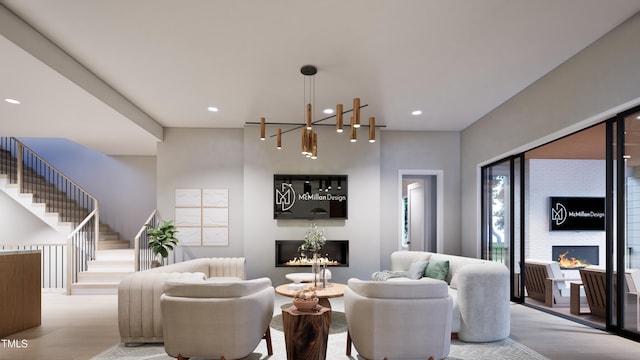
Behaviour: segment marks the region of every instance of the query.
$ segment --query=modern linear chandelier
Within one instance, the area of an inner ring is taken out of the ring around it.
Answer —
[[[336,133],[342,133],[344,129],[343,119],[345,114],[351,114],[349,123],[350,137],[350,142],[357,142],[357,129],[361,127],[361,113],[361,109],[368,106],[368,104],[360,105],[360,98],[353,98],[353,108],[349,110],[344,110],[344,104],[338,104],[336,105],[334,114],[320,119],[314,120],[313,111],[315,107],[315,81],[314,76],[317,72],[317,68],[313,65],[305,65],[299,70],[304,77],[305,123],[297,123],[267,122],[265,117],[261,117],[260,122],[248,122],[245,124],[254,125],[260,124],[260,140],[266,140],[266,126],[285,126],[290,128],[284,130],[280,127],[277,128],[276,134],[270,135],[271,138],[276,137],[276,145],[277,149],[282,149],[282,135],[296,130],[301,129],[301,153],[308,158],[317,159],[318,155],[318,137],[317,132],[313,130],[315,125],[332,126],[332,125],[321,123],[327,120],[335,118]],[[376,141],[376,137],[375,133],[376,127],[385,127],[382,125],[376,125],[375,121],[375,117],[371,116],[367,125],[362,125],[369,128],[369,142],[372,143]]]

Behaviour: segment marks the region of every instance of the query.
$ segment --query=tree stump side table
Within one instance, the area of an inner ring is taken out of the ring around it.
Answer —
[[[331,317],[331,309],[326,307],[318,306],[312,311],[300,311],[294,306],[282,310],[283,326],[286,348],[287,360],[322,360],[326,359],[327,344]]]

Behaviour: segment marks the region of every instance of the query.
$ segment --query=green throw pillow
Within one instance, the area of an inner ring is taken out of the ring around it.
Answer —
[[[447,276],[449,271],[449,260],[435,260],[431,259],[425,271],[425,276],[432,278],[446,281]]]

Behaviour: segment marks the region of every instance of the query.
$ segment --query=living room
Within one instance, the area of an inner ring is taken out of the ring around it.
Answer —
[[[164,219],[175,219],[175,189],[227,189],[229,195],[228,246],[184,246],[177,249],[176,256],[179,261],[212,256],[244,256],[247,260],[248,278],[267,276],[276,284],[284,282],[287,269],[274,267],[275,240],[299,240],[310,223],[306,220],[273,220],[273,175],[278,174],[337,174],[349,176],[349,220],[331,220],[322,222],[328,239],[350,240],[350,267],[333,269],[334,281],[344,283],[351,277],[368,278],[372,272],[390,267],[389,255],[399,248],[398,173],[403,169],[436,170],[443,172],[442,240],[437,252],[474,257],[480,257],[479,225],[479,167],[506,156],[529,149],[596,123],[639,104],[640,84],[636,76],[640,59],[634,36],[640,28],[640,19],[637,14],[621,23],[638,9],[620,19],[621,25],[545,75],[463,129],[430,131],[378,130],[376,143],[361,141],[353,144],[329,128],[319,128],[320,156],[315,160],[300,158],[298,135],[284,135],[285,148],[279,152],[272,141],[260,142],[258,125],[248,125],[235,128],[167,127],[154,155],[109,155],[98,161],[99,155],[91,155],[85,159],[84,170],[69,170],[90,187],[113,177],[109,163],[119,162],[118,177],[126,180],[121,189],[105,188],[99,191],[105,200],[102,212],[106,219],[115,219],[118,229],[127,237],[132,237],[155,207]],[[2,222],[5,237],[14,240],[32,237],[34,220],[6,218]],[[71,159],[77,160],[79,154],[61,151],[50,159],[59,168],[70,168]],[[15,212],[15,207],[2,201],[2,212]],[[33,142],[33,147],[52,155],[46,145]],[[2,133],[17,136],[9,126]],[[322,87],[331,86],[328,80],[322,82]],[[294,81],[301,80],[299,74],[293,74]],[[37,134],[24,135],[26,141]]]

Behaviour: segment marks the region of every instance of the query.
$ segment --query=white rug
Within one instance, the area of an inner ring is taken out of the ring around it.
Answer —
[[[451,349],[448,360],[522,360],[526,359],[541,360],[550,360],[512,339],[508,338],[499,342],[475,344],[462,342],[456,340],[452,341]],[[162,344],[145,345],[138,347],[126,347],[122,344],[118,344],[91,359],[94,360],[170,360],[174,359],[166,354]],[[261,341],[254,352],[243,360],[287,360],[283,333],[272,328],[271,333],[274,352],[273,356],[267,356],[265,341]],[[345,356],[346,342],[346,333],[329,334],[327,356],[327,360],[343,359],[348,360],[361,359],[353,347],[352,356]]]

